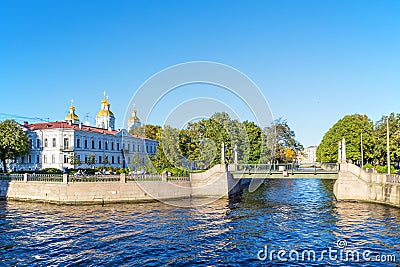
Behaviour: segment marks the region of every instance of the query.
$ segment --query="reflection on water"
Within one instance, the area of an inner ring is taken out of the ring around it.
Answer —
[[[233,201],[222,199],[204,206],[189,208],[170,206],[158,202],[137,204],[96,206],[60,206],[36,203],[0,202],[0,247],[2,255],[0,265],[58,266],[95,265],[129,266],[136,265],[158,266],[163,265],[208,265],[250,266],[286,264],[284,262],[262,262],[257,259],[257,252],[265,246],[275,249],[300,250],[310,248],[318,251],[335,246],[336,240],[345,238],[350,247],[373,250],[378,253],[399,254],[400,245],[400,210],[382,205],[362,203],[336,202],[332,194],[332,181],[308,179],[302,180],[268,180],[254,193],[245,193],[239,200]],[[291,266],[326,266],[327,262],[290,262]],[[330,266],[350,266],[355,263],[330,262]]]

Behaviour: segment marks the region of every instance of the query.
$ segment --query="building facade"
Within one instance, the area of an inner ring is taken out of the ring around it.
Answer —
[[[59,169],[74,168],[89,168],[105,166],[124,168],[132,166],[134,157],[137,165],[138,157],[144,165],[149,156],[155,155],[157,148],[158,142],[141,136],[132,135],[125,129],[119,129],[115,130],[115,118],[110,109],[110,104],[106,96],[101,102],[101,108],[96,117],[96,126],[89,126],[83,124],[75,113],[75,107],[71,104],[70,111],[64,121],[49,122],[30,124],[26,122],[22,126],[28,134],[31,145],[31,151],[25,157],[19,158],[9,162],[8,166],[11,171],[30,170],[37,170],[47,168],[55,168]],[[135,115],[136,122],[138,120]]]
[[[301,163],[315,163],[317,160],[316,156],[317,146],[309,146],[311,147],[304,148],[303,152],[302,150],[303,155],[298,158],[298,162]]]

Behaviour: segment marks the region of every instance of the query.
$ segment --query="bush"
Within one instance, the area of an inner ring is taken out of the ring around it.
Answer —
[[[170,172],[173,175],[171,176],[184,177],[189,176],[189,171],[185,169],[175,168],[177,167],[173,167],[165,169]]]
[[[388,170],[387,166],[377,166],[377,171],[378,173],[382,173],[387,174]],[[391,174],[395,174],[396,172],[395,168],[393,168],[395,167],[391,165],[390,168],[390,172]]]
[[[373,165],[368,163],[369,164],[366,164],[362,167],[366,169],[369,168],[367,169],[372,169],[375,167]]]
[[[47,168],[45,169],[44,169],[37,171],[37,173],[44,174],[60,174],[64,173],[60,170],[55,168]]]

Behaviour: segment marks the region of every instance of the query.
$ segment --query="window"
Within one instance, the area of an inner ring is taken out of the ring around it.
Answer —
[[[36,155],[36,163],[40,163],[40,159],[39,155]]]
[[[130,144],[127,144],[127,148],[129,152],[130,150]]]
[[[43,163],[47,163],[47,156],[45,155],[43,155]]]
[[[29,139],[30,147],[33,148],[33,143],[32,139]]]
[[[111,150],[114,150],[114,143],[112,141],[111,146]]]
[[[36,141],[36,147],[39,148],[40,148],[40,141],[38,138]]]
[[[105,150],[108,150],[108,141],[103,142],[105,143]]]
[[[56,147],[56,138],[53,138],[52,141],[52,146],[55,147]]]
[[[32,163],[32,155],[29,154],[28,157],[28,163]]]
[[[55,155],[52,155],[52,162],[54,165],[55,161]]]
[[[69,163],[69,159],[68,155],[64,155],[64,163]]]
[[[146,145],[146,152],[149,153],[149,147],[150,146]]]
[[[86,138],[84,141],[84,148],[87,149],[88,147],[88,141]]]
[[[117,150],[120,150],[120,143],[117,143]]]
[[[92,149],[95,149],[95,142],[96,141],[92,140]]]
[[[134,144],[133,142],[132,147],[133,152],[135,152],[135,142]]]
[[[101,145],[101,141],[99,141],[99,149],[103,149],[101,148],[102,146]]]
[[[64,148],[68,148],[69,146],[69,139],[68,138],[64,138]]]
[[[80,148],[81,146],[79,137],[76,141],[77,144],[77,148]]]
[[[120,164],[120,156],[118,156],[117,159],[117,163]]]
[[[112,161],[111,159],[112,162],[110,163],[114,164],[115,163],[114,160],[114,156],[112,156]]]
[[[99,156],[99,164],[103,163],[102,162],[102,156]]]
[[[44,140],[44,147],[48,147],[48,140],[46,137]]]

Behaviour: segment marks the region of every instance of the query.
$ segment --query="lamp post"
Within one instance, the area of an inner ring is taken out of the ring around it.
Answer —
[[[388,175],[390,175],[390,156],[389,141],[389,117],[387,117],[387,163],[388,171]]]
[[[363,159],[364,161],[363,156],[363,133],[361,133],[361,168],[363,168]]]

